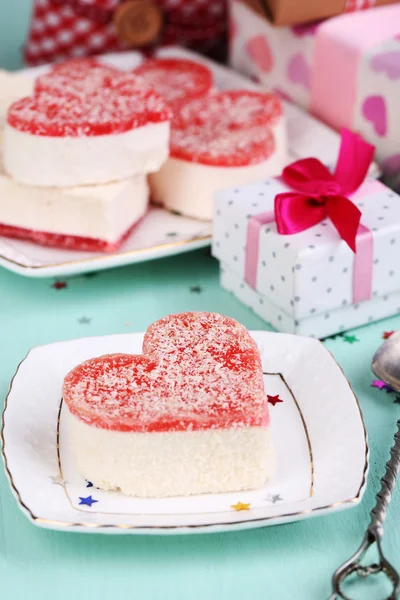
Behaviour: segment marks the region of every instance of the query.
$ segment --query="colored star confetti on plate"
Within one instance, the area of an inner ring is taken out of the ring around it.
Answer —
[[[282,403],[283,401],[284,400],[280,399],[279,394],[272,396],[267,394],[267,397],[268,403],[272,404],[274,406],[278,403]]]
[[[99,502],[91,497],[91,495],[87,497],[79,497],[80,503],[79,501],[79,505],[86,505],[90,507],[92,506],[92,504]]]
[[[387,339],[391,337],[395,332],[396,331],[385,331],[382,336],[383,339]]]
[[[66,482],[65,481],[61,475],[58,475],[54,476],[50,476],[50,477],[52,481],[53,485],[57,485],[64,486]]]
[[[202,292],[202,288],[198,285],[194,286],[193,285],[190,289],[190,292],[193,293],[198,293],[198,294]]]
[[[272,503],[273,504],[283,501],[283,498],[278,494],[273,495],[269,494],[265,499],[267,501]]]
[[[361,341],[354,335],[344,335],[342,338],[344,342],[346,342],[350,344]]]
[[[400,395],[396,395],[395,400],[393,402],[396,404],[400,404]]]
[[[86,479],[87,483],[86,488],[88,488],[93,487],[93,483],[87,480]]]
[[[62,289],[67,288],[67,282],[59,280],[58,280],[54,282],[51,287],[52,287],[57,290],[61,290]]]
[[[250,510],[250,503],[243,503],[239,501],[237,504],[233,505],[231,505],[231,509],[232,508],[236,511],[243,511]]]

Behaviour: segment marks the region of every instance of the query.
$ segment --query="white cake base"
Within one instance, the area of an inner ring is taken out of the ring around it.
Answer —
[[[276,142],[275,152],[265,161],[247,166],[235,167],[224,167],[214,166],[173,158],[169,158],[159,171],[150,175],[149,180],[151,197],[155,203],[163,205],[169,209],[190,217],[211,221],[213,216],[213,202],[215,192],[222,189],[241,185],[273,176],[279,175],[287,162],[286,136],[284,119],[281,119],[278,125],[273,128]]]
[[[88,425],[77,418],[66,408],[69,442],[75,456],[77,467],[82,476],[89,480],[97,487],[107,490],[119,489],[126,495],[150,497],[186,496],[194,494],[228,492],[261,487],[275,473],[276,465],[275,453],[271,441],[269,428],[249,427],[234,429],[219,429],[195,431],[139,433],[111,431]]]
[[[79,187],[66,189],[32,187],[17,183],[2,171],[0,164],[0,224],[36,231],[97,239],[112,243],[118,241],[133,224],[140,220],[147,210],[149,193],[145,176],[138,175],[132,178],[104,185]]]
[[[82,185],[93,185],[111,182],[130,177],[136,174],[144,174],[157,171],[166,160],[169,153],[169,136],[170,126],[168,122],[150,124],[123,133],[93,136],[58,137],[34,135],[20,131],[6,123],[4,131],[4,164],[7,171],[15,180],[28,185],[44,186],[71,187]]]
[[[4,127],[6,121],[6,117],[9,106],[14,102],[22,97],[31,95],[34,87],[34,80],[26,76],[10,72],[4,70],[0,70],[0,130]]]

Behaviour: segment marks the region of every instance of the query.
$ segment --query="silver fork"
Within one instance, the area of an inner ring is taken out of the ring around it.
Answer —
[[[400,578],[398,572],[385,557],[382,550],[383,526],[400,467],[400,418],[397,422],[397,430],[394,437],[394,443],[390,452],[390,458],[386,465],[386,471],[381,480],[381,488],[377,495],[376,505],[371,512],[371,520],[361,545],[357,551],[350,559],[337,569],[332,578],[333,593],[328,600],[351,600],[344,592],[342,587],[346,578],[355,573],[362,579],[383,572],[389,579],[394,587],[391,595],[385,600],[397,600],[400,593]],[[375,354],[372,363],[372,368],[377,377],[386,382],[394,389],[400,390],[400,332],[397,332],[382,345]],[[368,551],[372,546],[376,546],[379,562],[363,566],[362,561]]]

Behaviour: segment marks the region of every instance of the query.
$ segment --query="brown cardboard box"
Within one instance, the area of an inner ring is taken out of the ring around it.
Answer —
[[[256,12],[267,17],[273,23],[280,26],[293,25],[325,19],[345,12],[350,10],[370,8],[387,4],[394,4],[400,0],[241,0]]]

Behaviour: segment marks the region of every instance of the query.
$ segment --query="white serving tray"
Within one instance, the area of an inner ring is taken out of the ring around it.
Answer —
[[[128,497],[118,492],[107,492],[91,487],[76,471],[69,447],[61,398],[62,381],[66,373],[77,364],[91,357],[114,352],[140,353],[143,334],[131,334],[86,338],[33,348],[20,365],[12,381],[3,416],[2,439],[5,465],[12,490],[21,509],[32,523],[41,527],[61,530],[100,533],[121,533],[172,534],[227,531],[260,527],[288,522],[350,508],[360,502],[365,488],[368,465],[368,448],[365,428],[357,399],[343,373],[331,355],[319,341],[290,335],[266,332],[252,332],[262,355],[266,392],[273,396],[278,394],[283,401],[271,406],[271,429],[278,460],[278,473],[274,480],[258,490],[162,499],[144,499]],[[90,506],[79,501],[90,498],[97,501]],[[238,511],[242,503],[247,509]]]
[[[210,245],[211,241],[211,224],[173,214],[163,209],[154,208],[117,252],[106,254],[102,253],[80,252],[43,247],[30,242],[0,237],[0,265],[19,274],[30,277],[61,277],[136,263],[185,252]],[[339,135],[291,103],[284,102],[288,126],[289,162],[312,155],[317,157],[330,166],[334,166],[339,146]],[[213,72],[217,87],[221,89],[245,88],[250,89],[261,89],[258,85],[232,70],[183,49],[170,47],[157,52],[161,56],[186,57],[206,64]],[[104,55],[101,60],[127,70],[133,68],[142,62],[143,58],[137,51]],[[21,71],[28,77],[35,77],[49,70],[48,65]]]

